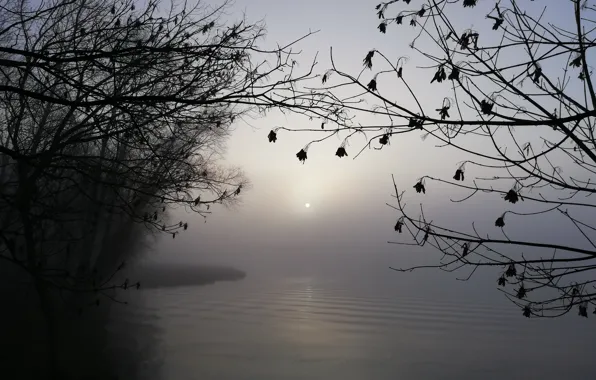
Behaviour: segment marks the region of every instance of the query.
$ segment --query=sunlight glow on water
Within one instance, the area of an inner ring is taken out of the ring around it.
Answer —
[[[149,290],[143,293],[145,307],[134,317],[153,316],[147,323],[153,324],[160,330],[155,336],[164,379],[374,379],[394,379],[400,377],[411,379],[467,379],[538,378],[545,380],[568,378],[585,378],[592,371],[590,358],[596,354],[595,335],[583,319],[538,321],[524,319],[514,307],[406,297],[392,297],[373,293],[359,294],[307,278],[294,278],[271,284],[260,283],[255,279],[203,287],[189,287]],[[565,366],[559,361],[565,356]]]

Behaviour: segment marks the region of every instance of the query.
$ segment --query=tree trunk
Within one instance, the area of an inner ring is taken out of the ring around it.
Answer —
[[[42,280],[36,278],[34,281],[40,304],[40,308],[46,325],[47,343],[46,345],[48,356],[47,355],[49,374],[48,378],[52,380],[56,380],[60,379],[60,370],[57,340],[57,321],[56,314],[52,298],[49,290]]]
[[[29,176],[29,167],[19,161],[18,173],[19,175],[19,186],[17,196],[17,205],[20,215],[21,220],[27,260],[27,269],[32,277],[39,300],[39,305],[45,324],[48,358],[49,379],[56,380],[60,378],[59,373],[59,369],[56,334],[57,325],[57,321],[54,304],[51,295],[50,290],[43,280],[40,266],[38,264],[38,260],[42,260],[44,257],[39,255],[38,247],[34,238],[33,223],[31,219],[31,190],[35,184],[35,180],[33,176]]]

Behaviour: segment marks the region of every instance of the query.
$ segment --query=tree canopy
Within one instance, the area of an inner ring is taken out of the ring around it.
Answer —
[[[185,221],[169,220],[167,210],[180,206],[206,217],[212,204],[232,204],[249,183],[240,169],[224,167],[220,159],[233,123],[245,117],[261,116],[274,108],[324,116],[330,111],[318,103],[319,95],[297,89],[300,82],[316,76],[311,72],[315,62],[303,69],[297,69],[295,42],[269,49],[258,46],[265,32],[264,26],[241,19],[232,24],[224,18],[227,2],[220,6],[177,4],[152,0],[143,5],[135,1],[55,0],[39,3],[5,0],[0,3],[0,110],[3,126],[0,131],[0,258],[20,267],[35,278],[39,293],[48,289],[97,295],[97,304],[114,289],[138,288],[140,284],[126,278],[115,283],[113,274],[124,267],[124,254],[109,243],[136,224],[174,237],[192,227]]]
[[[219,6],[155,1],[50,0],[42,2],[0,0],[0,217],[0,259],[23,270],[35,286],[47,327],[53,377],[59,377],[55,349],[57,320],[67,313],[82,313],[107,301],[118,301],[116,290],[140,289],[140,282],[118,275],[125,266],[131,233],[140,227],[175,237],[194,227],[186,221],[172,220],[167,211],[180,206],[207,218],[212,205],[235,203],[249,183],[240,169],[225,166],[220,160],[233,124],[243,118],[263,116],[274,108],[324,118],[333,112],[323,101],[327,95],[302,89],[301,83],[312,78],[315,61],[298,69],[296,43],[315,32],[271,49],[261,47],[264,25],[243,20],[227,20],[228,2]]]

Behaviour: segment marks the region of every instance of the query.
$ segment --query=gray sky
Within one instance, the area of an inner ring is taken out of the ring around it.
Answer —
[[[337,139],[310,147],[305,165],[296,160],[295,153],[314,137],[306,134],[279,131],[277,144],[267,142],[267,134],[274,126],[310,127],[306,119],[273,115],[248,123],[239,122],[228,146],[227,163],[244,169],[253,187],[243,195],[243,203],[232,211],[217,207],[206,223],[199,217],[176,211],[174,217],[189,221],[190,229],[174,240],[165,238],[158,244],[159,260],[226,264],[258,274],[277,269],[303,274],[318,270],[351,273],[369,270],[376,275],[383,273],[398,285],[414,279],[433,279],[435,289],[440,289],[447,278],[454,288],[459,286],[452,275],[437,274],[403,275],[387,270],[388,266],[403,267],[437,258],[423,255],[428,250],[386,244],[396,238],[393,226],[398,215],[384,203],[392,201],[391,174],[395,175],[398,185],[408,191],[407,200],[415,208],[421,201],[436,220],[447,220],[459,226],[469,227],[473,210],[480,208],[482,227],[490,231],[496,217],[504,211],[503,205],[494,201],[486,206],[487,197],[471,201],[463,207],[449,202],[449,197],[459,195],[434,184],[423,198],[411,189],[419,177],[428,174],[449,179],[464,156],[452,149],[435,149],[432,139],[422,140],[420,134],[413,133],[391,139],[391,145],[382,150],[367,150],[356,161],[351,158],[365,143],[364,138],[352,139],[347,149],[351,157],[340,159],[333,154],[342,141]],[[318,50],[318,72],[323,73],[329,66],[329,47],[333,46],[335,60],[344,71],[357,75],[362,67],[362,59],[372,47],[381,50],[393,59],[406,55],[411,58],[404,70],[411,75],[426,74],[412,84],[425,104],[436,104],[445,96],[428,86],[432,73],[415,67],[427,63],[408,47],[417,30],[405,25],[382,34],[376,29],[378,22],[374,8],[376,1],[306,0],[237,0],[230,10],[230,22],[244,12],[249,21],[265,19],[269,35],[262,45],[272,46],[277,42],[286,43],[312,30],[321,31],[298,45],[303,51],[300,67],[305,69]],[[485,28],[486,7],[454,14],[454,20],[465,28]],[[388,91],[399,100],[412,101],[398,89],[380,88],[384,95]],[[551,11],[569,8],[565,1],[548,1]],[[494,288],[495,274],[479,282]],[[545,224],[535,234],[556,233]],[[365,73],[364,81],[375,73]]]

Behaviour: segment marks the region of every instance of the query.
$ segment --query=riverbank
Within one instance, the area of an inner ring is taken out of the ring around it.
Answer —
[[[140,282],[142,289],[166,287],[208,285],[220,281],[237,281],[246,278],[246,273],[240,270],[230,267],[218,266],[192,265],[170,264],[145,264],[132,269],[127,275],[132,283]]]

